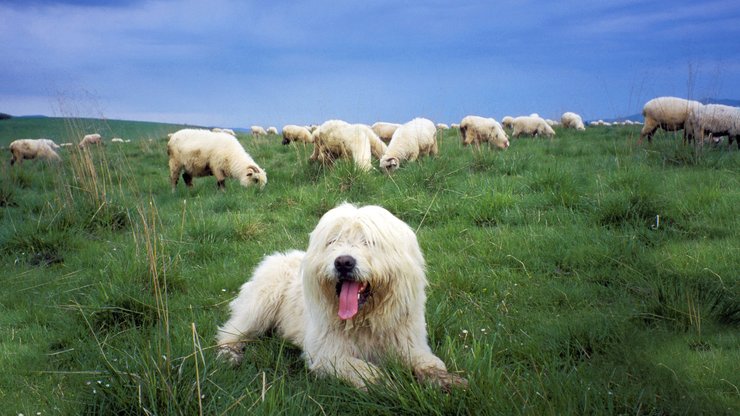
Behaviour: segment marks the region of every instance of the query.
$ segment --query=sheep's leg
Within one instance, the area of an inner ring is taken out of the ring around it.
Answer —
[[[215,178],[216,176],[217,182],[217,188],[223,191],[225,191],[225,182],[226,176],[222,171],[218,170],[217,169],[214,173]]]
[[[187,172],[183,172],[182,176],[185,183],[187,187],[191,188],[193,187],[193,183],[192,182],[193,176]]]
[[[314,142],[314,146],[313,151],[309,158],[309,160],[318,160],[320,153],[319,145],[315,143]]]
[[[12,167],[17,161],[19,165],[22,163],[23,157],[18,154],[20,153],[16,153],[17,151],[18,150],[14,150],[11,152],[12,156],[10,163]]]
[[[170,176],[170,180],[173,192],[174,192],[179,179],[179,175],[182,168],[174,159],[169,159]]]
[[[728,137],[728,150],[730,150],[734,139],[734,142],[735,140],[738,150],[740,150],[740,135],[733,135],[729,134]]]

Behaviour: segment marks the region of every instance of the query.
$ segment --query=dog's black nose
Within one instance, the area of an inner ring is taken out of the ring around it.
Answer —
[[[344,274],[351,272],[355,268],[356,260],[351,256],[347,255],[343,255],[337,257],[334,262],[334,266],[339,273]]]

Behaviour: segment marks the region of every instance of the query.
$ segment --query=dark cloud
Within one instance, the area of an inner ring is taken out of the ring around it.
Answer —
[[[332,0],[283,1],[191,0],[165,1],[25,1],[0,2],[0,80],[0,105],[10,111],[44,103],[43,95],[78,89],[93,92],[110,118],[128,115],[197,124],[239,126],[251,121],[268,124],[317,122],[335,117],[367,123],[379,118],[401,121],[421,114],[449,124],[470,112],[498,117],[536,112],[553,119],[568,109],[592,119],[637,112],[644,101],[656,95],[740,96],[740,47],[736,46],[740,27],[731,23],[740,19],[740,3],[718,0],[699,2],[685,0],[648,2],[624,0],[542,2],[522,0],[409,1],[379,0],[337,2]]]

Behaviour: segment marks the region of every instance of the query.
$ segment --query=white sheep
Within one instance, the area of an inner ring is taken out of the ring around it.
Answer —
[[[543,136],[550,138],[555,137],[555,132],[545,121],[545,120],[539,117],[527,116],[522,116],[520,117],[516,117],[513,121],[513,128],[512,137],[518,138],[522,135]]]
[[[124,140],[121,138],[116,137],[111,139],[111,143],[124,143]]]
[[[371,127],[374,132],[384,143],[389,143],[393,135],[393,134],[400,125],[396,123],[382,122],[375,122]]]
[[[737,140],[737,145],[740,150],[740,108],[717,104],[709,104],[700,106],[692,111],[689,115],[684,126],[687,140],[692,141],[695,137],[701,143],[707,140],[713,140],[716,144],[721,136],[727,136],[730,147],[733,141]]]
[[[46,141],[46,139],[41,139],[37,140],[33,139],[19,139],[10,143],[9,148],[12,154],[12,157],[10,163],[12,167],[17,161],[20,165],[24,159],[31,159],[40,158],[55,161],[60,161],[61,159],[54,149]]]
[[[450,128],[454,129],[458,129],[460,128],[460,124],[458,123],[452,123],[451,125],[450,123]]]
[[[250,127],[250,128],[252,136],[256,137],[261,136],[265,136],[268,134],[267,133],[263,127],[255,125],[254,125]]]
[[[342,120],[336,120],[332,119],[326,121],[312,130],[309,128],[312,133],[312,141],[314,144],[312,155],[310,156],[310,160],[315,160],[319,161],[321,159],[322,163],[329,162],[322,154],[322,144],[319,142],[323,136],[327,135],[329,131],[337,127],[349,125],[350,124]]]
[[[575,129],[579,131],[584,131],[585,127],[581,116],[573,112],[565,112],[561,117],[561,123],[563,128],[571,128]]]
[[[502,119],[501,124],[504,128],[511,129],[513,128],[513,122],[514,118],[511,116],[504,116]]]
[[[683,129],[686,121],[692,111],[700,107],[702,104],[696,101],[673,97],[658,97],[649,101],[644,105],[642,113],[645,119],[644,125],[641,131],[639,142],[646,138],[651,142],[653,133],[659,128],[668,131],[677,131]]]
[[[465,146],[472,144],[479,148],[482,143],[489,143],[489,146],[494,146],[500,149],[504,149],[508,148],[510,144],[508,136],[501,125],[494,118],[487,118],[470,115],[463,118],[460,124],[460,130],[462,138],[462,144]]]
[[[267,128],[266,133],[268,134],[277,135],[279,134],[277,128],[273,126],[271,126]]]
[[[371,160],[371,155],[378,157],[385,152],[386,146],[369,126],[358,124],[352,125],[340,120],[329,120],[313,132],[314,144],[314,151],[311,156],[311,160],[317,160],[323,164],[330,165],[337,159],[352,159],[358,167],[366,171],[372,169]]]
[[[443,123],[437,123],[436,126],[437,129],[440,130],[445,130],[449,129],[449,126],[447,124]]]
[[[282,144],[287,145],[292,142],[313,143],[313,136],[306,127],[295,125],[285,125],[282,129],[282,135],[283,139]]]
[[[84,148],[91,144],[102,144],[102,138],[100,134],[95,133],[93,134],[89,134],[85,135],[79,144],[79,148]]]
[[[52,149],[56,151],[56,150],[60,149],[61,146],[56,144],[52,139],[42,138],[36,140],[42,143],[44,143],[51,147]]]
[[[169,157],[170,179],[174,193],[181,171],[186,186],[192,187],[192,177],[216,176],[218,188],[225,189],[225,178],[234,178],[239,180],[242,186],[247,187],[253,184],[259,184],[260,188],[264,187],[267,182],[266,172],[258,166],[234,136],[227,133],[193,129],[183,129],[173,134],[167,145],[167,152]]]
[[[221,132],[229,134],[235,137],[236,137],[236,134],[234,130],[233,129],[225,128],[212,128],[211,132]]]
[[[61,142],[60,147],[70,147],[74,146],[74,144],[70,142],[64,142],[66,143],[62,143]]]
[[[393,171],[399,167],[401,162],[405,160],[414,161],[419,157],[430,155],[435,157],[438,153],[438,146],[436,137],[437,129],[433,122],[424,118],[416,118],[398,127],[394,133],[386,151],[380,159],[380,168],[389,173]]]

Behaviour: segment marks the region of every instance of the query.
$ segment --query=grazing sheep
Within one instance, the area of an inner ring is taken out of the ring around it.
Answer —
[[[685,135],[688,141],[692,141],[695,137],[700,144],[707,140],[713,140],[716,144],[721,136],[727,136],[730,147],[733,141],[737,141],[737,146],[740,150],[740,108],[716,104],[709,104],[698,107],[691,112],[688,117],[685,124]]]
[[[67,143],[62,143],[61,142],[60,147],[70,147],[74,146],[74,144],[70,142],[65,142]]]
[[[372,169],[371,160],[371,155],[379,157],[385,152],[386,146],[368,126],[360,124],[352,125],[340,120],[329,120],[323,124],[313,133],[314,143],[314,151],[311,156],[311,160],[317,160],[323,164],[330,165],[337,159],[352,159],[358,167],[366,171]]]
[[[386,151],[380,160],[380,168],[389,173],[398,168],[402,160],[414,161],[419,157],[428,155],[435,156],[438,154],[438,146],[436,138],[436,127],[432,121],[424,118],[416,118],[402,125],[395,131]]]
[[[327,120],[326,122],[312,130],[312,140],[314,144],[314,148],[309,160],[315,160],[320,161],[323,163],[330,162],[322,154],[323,148],[320,142],[322,137],[328,135],[330,131],[337,127],[349,125],[350,124],[342,120]]]
[[[702,104],[697,101],[689,100],[673,97],[658,97],[647,102],[644,106],[642,114],[646,118],[640,136],[640,142],[646,137],[650,143],[653,133],[659,128],[668,131],[677,131],[683,129],[685,123],[691,112],[699,108]]]
[[[167,151],[169,158],[170,177],[173,193],[181,173],[187,187],[192,187],[192,177],[216,176],[218,188],[224,189],[226,177],[238,179],[243,187],[247,187],[253,184],[259,184],[262,189],[267,181],[266,172],[258,166],[234,136],[227,133],[193,129],[183,129],[173,134],[167,145]]]
[[[60,149],[61,146],[56,144],[52,139],[42,138],[41,138],[36,140],[42,143],[44,143],[51,147],[52,149],[56,151],[56,150]]]
[[[269,134],[277,135],[279,134],[277,128],[273,126],[271,126],[267,128],[266,133]]]
[[[447,124],[443,123],[437,123],[436,126],[437,129],[440,130],[445,130],[449,129],[449,126]]]
[[[400,124],[395,123],[381,122],[377,122],[372,125],[372,129],[379,138],[385,143],[389,143],[393,135],[393,134],[400,125]]]
[[[460,128],[460,124],[456,123],[452,123],[451,125],[450,123],[450,128],[454,129],[458,129]]]
[[[561,117],[561,121],[562,127],[567,128],[571,128],[575,129],[579,131],[584,131],[585,127],[581,116],[575,113],[571,112],[565,112]]]
[[[221,132],[229,134],[235,137],[236,137],[236,134],[233,129],[225,128],[212,128],[211,132]]]
[[[91,144],[102,144],[102,138],[100,134],[94,133],[96,134],[88,134],[84,136],[82,140],[79,144],[79,148],[84,148]]]
[[[124,140],[121,138],[116,137],[111,139],[111,143],[124,143]]]
[[[495,119],[469,115],[462,119],[460,126],[460,130],[462,138],[462,143],[465,147],[470,144],[475,144],[476,148],[480,148],[480,144],[486,142],[500,149],[504,149],[508,148],[510,144],[508,136],[499,123]]]
[[[513,122],[514,118],[510,116],[504,116],[502,119],[501,125],[505,128],[508,129],[512,129],[513,127]]]
[[[545,120],[539,117],[527,116],[522,116],[514,119],[512,137],[518,138],[522,135],[543,136],[550,138],[556,135],[554,131],[545,121]]]
[[[250,127],[252,136],[256,137],[259,136],[264,136],[268,135],[264,128],[255,125]]]
[[[20,165],[24,159],[32,159],[39,158],[56,161],[61,161],[61,159],[54,149],[49,144],[45,139],[41,139],[37,140],[33,139],[21,139],[10,142],[9,149],[12,153],[12,157],[10,163],[12,167],[17,161]]]
[[[282,135],[283,139],[282,144],[287,145],[292,142],[313,143],[313,137],[307,128],[302,126],[294,125],[285,125],[282,129]]]

